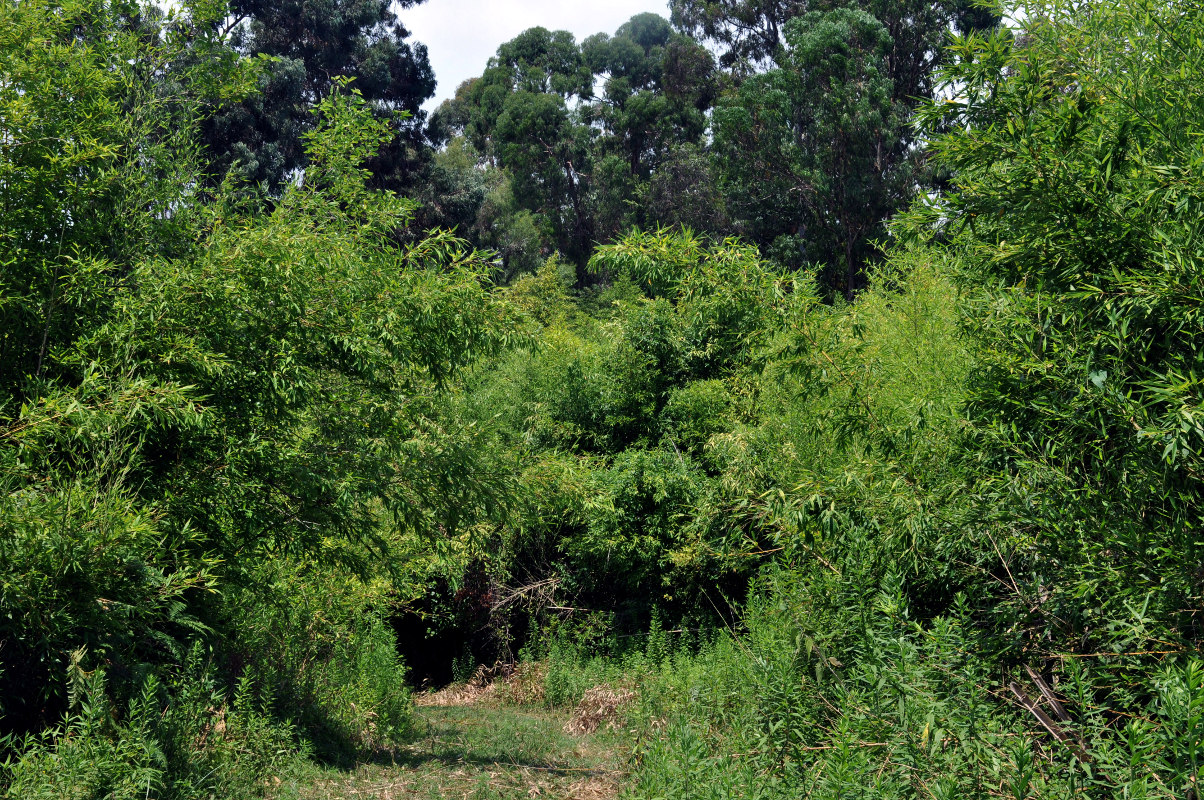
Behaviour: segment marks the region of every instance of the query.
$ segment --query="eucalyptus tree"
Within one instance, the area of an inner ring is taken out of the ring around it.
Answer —
[[[652,212],[666,209],[648,203],[648,181],[664,168],[676,166],[675,153],[701,144],[707,125],[707,113],[718,91],[718,82],[714,62],[709,52],[695,41],[674,32],[666,19],[648,12],[633,17],[610,36],[599,33],[583,42],[582,49],[592,71],[602,82],[603,91],[587,108],[588,118],[601,132],[597,142],[595,211],[598,230],[606,240],[632,225],[651,225],[662,221]]]
[[[497,183],[509,200],[492,205],[494,210],[510,206],[514,214],[491,217],[490,231],[479,216],[476,228],[479,242],[509,225],[504,216],[531,215],[510,229],[513,234],[532,223],[541,230],[544,252],[558,251],[578,266],[579,284],[595,280],[584,268],[593,247],[633,225],[700,220],[710,230],[721,217],[709,169],[698,169],[709,109],[720,87],[712,56],[696,42],[673,31],[664,17],[641,13],[620,27],[613,36],[599,33],[578,44],[569,32],[533,28],[501,46],[481,76],[467,82],[432,117],[432,139],[445,144],[462,135],[480,156],[482,169],[500,169],[507,178]],[[702,178],[709,184],[702,192],[683,193],[679,203],[668,187]],[[654,201],[649,185],[664,170]]]
[[[593,76],[572,33],[536,27],[501,45],[481,76],[461,84],[454,99],[443,104],[431,120],[435,140],[445,142],[461,134],[482,157],[483,167],[504,169],[510,198],[517,213],[527,212],[537,219],[545,252],[555,248],[583,267],[595,234],[589,204],[592,129],[582,121],[578,104],[592,95]]]
[[[310,109],[333,89],[335,79],[355,78],[357,90],[369,101],[378,117],[388,120],[396,136],[372,161],[377,185],[391,189],[409,188],[430,156],[421,132],[425,117],[420,105],[434,94],[435,80],[425,45],[407,41],[410,35],[394,11],[407,8],[423,0],[285,0],[232,0],[228,17],[215,25],[235,52],[246,58],[270,57],[256,93],[204,121],[203,132],[217,182],[231,170],[241,181],[263,185],[277,195],[288,177],[307,163],[303,136],[313,125]]]
[[[886,27],[896,45],[892,58],[891,78],[895,80],[902,97],[922,97],[931,86],[933,67],[942,57],[944,38],[949,31],[965,32],[993,27],[998,21],[997,12],[986,5],[969,0],[855,0],[848,2],[831,0],[671,0],[672,21],[680,30],[702,41],[713,43],[720,51],[719,64],[739,75],[750,74],[772,63],[786,43],[786,24],[792,19],[811,11],[828,11],[844,7],[861,9],[877,17]]]
[[[884,234],[884,224],[920,188],[932,182],[911,117],[920,102],[933,96],[935,71],[945,58],[943,44],[952,31],[989,28],[998,22],[996,13],[964,0],[859,0],[852,2],[793,0],[674,0],[673,19],[678,28],[718,47],[720,63],[730,71],[737,85],[724,96],[715,115],[715,164],[735,229],[760,244],[778,262],[795,267],[810,263],[822,265],[827,289],[850,295],[861,284],[863,267],[876,254],[871,242]]]
[[[714,158],[735,224],[779,261],[795,265],[811,260],[823,266],[824,285],[851,298],[859,284],[861,269],[870,256],[874,236],[884,233],[883,222],[908,199],[914,180],[904,133],[907,112],[894,100],[887,62],[893,43],[884,26],[870,14],[845,8],[829,12],[812,12],[786,23],[784,49],[777,55],[781,66],[749,78],[720,102],[715,112]]]

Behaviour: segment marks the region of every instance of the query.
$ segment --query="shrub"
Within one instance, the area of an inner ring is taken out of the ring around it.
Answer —
[[[344,761],[402,742],[410,729],[411,703],[405,668],[398,654],[398,644],[384,617],[387,607],[382,584],[367,584],[342,570],[310,561],[298,562],[280,559],[258,564],[235,583],[222,610],[229,647],[226,666],[265,699],[267,712],[296,726],[319,757]]]

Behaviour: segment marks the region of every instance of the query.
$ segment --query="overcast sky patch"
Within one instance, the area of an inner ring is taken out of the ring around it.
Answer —
[[[598,32],[612,33],[635,14],[650,11],[669,18],[668,0],[602,0],[598,2],[557,2],[551,0],[428,0],[421,5],[398,12],[402,22],[413,34],[411,40],[426,44],[438,84],[435,97],[424,106],[428,111],[452,96],[459,84],[482,73],[488,60],[500,45],[530,27],[542,26],[551,30],[570,30],[579,40]]]

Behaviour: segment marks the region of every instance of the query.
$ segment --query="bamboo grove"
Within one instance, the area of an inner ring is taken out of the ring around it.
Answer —
[[[684,0],[587,39],[537,27],[502,45],[483,70],[428,116],[420,106],[435,90],[426,51],[401,24],[410,3],[184,3],[167,9],[126,0],[24,0],[0,6],[0,791],[12,798],[276,797],[272,777],[300,759],[341,766],[396,751],[413,737],[413,688],[496,662],[538,664],[544,703],[569,704],[601,682],[632,687],[626,798],[1197,798],[1204,778],[1204,310],[1204,8],[1192,3],[785,2]]]

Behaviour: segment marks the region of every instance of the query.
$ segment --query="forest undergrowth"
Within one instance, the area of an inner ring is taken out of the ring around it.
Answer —
[[[797,7],[766,44],[720,24],[724,5],[674,2],[674,23],[641,14],[613,36],[583,42],[536,27],[512,42],[432,122],[439,153],[413,154],[414,122],[378,95],[371,53],[360,74],[306,78],[304,62],[245,50],[272,32],[211,2],[165,10],[105,0],[0,5],[0,793],[15,800],[386,796],[708,798],[1199,798],[1204,777],[1204,299],[1204,9],[1195,4],[1114,1],[968,9],[873,2]],[[453,204],[437,183],[456,173],[492,187],[473,228],[425,227]],[[920,75],[897,61],[909,14],[948,38]],[[411,159],[431,158],[423,206],[391,190]],[[218,132],[262,138],[274,126],[295,138],[213,150]],[[294,82],[310,94],[288,113],[268,107]],[[692,31],[724,45],[722,80]],[[700,213],[697,231],[670,201],[676,185]],[[540,150],[523,131],[547,124],[560,136]],[[519,227],[542,247],[506,248]],[[289,180],[248,182],[288,163]],[[805,221],[781,218],[799,196]]]

